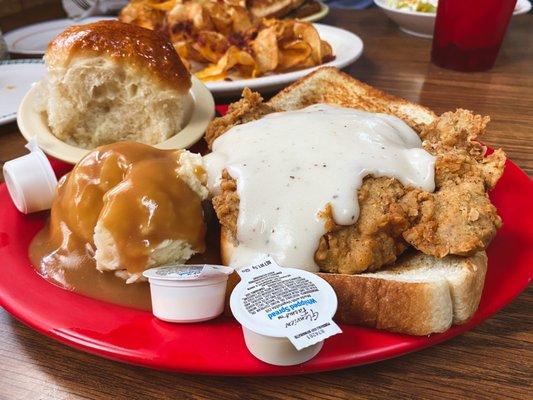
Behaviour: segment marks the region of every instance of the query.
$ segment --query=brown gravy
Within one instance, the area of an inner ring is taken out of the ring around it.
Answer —
[[[52,282],[66,289],[97,299],[116,304],[143,310],[151,311],[151,302],[148,282],[141,282],[130,284],[125,284],[124,280],[115,276],[112,271],[103,272],[97,271],[94,258],[90,254],[81,255],[74,253],[64,256],[60,262],[54,260],[53,255],[57,249],[49,239],[49,228],[45,226],[34,238],[29,249],[30,260],[39,273]],[[195,264],[207,263],[220,264],[220,240],[219,227],[216,217],[209,218],[206,240],[206,252],[196,254],[186,263]],[[46,261],[45,257],[53,257]]]
[[[126,306],[147,310],[151,309],[149,287],[146,282],[127,284],[111,271],[101,272],[95,268],[93,236],[94,228],[98,220],[110,231],[120,256],[120,265],[133,273],[142,271],[145,267],[151,250],[166,239],[185,240],[197,251],[203,252],[205,248],[206,227],[201,199],[186,183],[176,176],[180,151],[159,150],[152,147],[133,142],[120,142],[98,148],[77,164],[71,172],[60,180],[50,219],[44,229],[37,234],[29,247],[29,256],[34,266],[44,277],[65,288],[94,298]],[[194,263],[209,262],[215,263],[219,262],[218,227],[214,218],[210,218],[214,225],[208,237],[210,253],[197,255],[188,262]]]

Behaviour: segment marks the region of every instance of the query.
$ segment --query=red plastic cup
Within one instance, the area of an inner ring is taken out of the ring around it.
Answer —
[[[492,68],[496,59],[511,17],[515,8],[516,0],[439,0],[433,42],[431,57],[433,63],[444,68],[462,71],[480,71]]]

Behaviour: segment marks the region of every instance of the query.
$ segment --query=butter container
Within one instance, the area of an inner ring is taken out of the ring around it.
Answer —
[[[258,359],[266,363],[279,366],[289,366],[303,363],[313,358],[319,353],[323,346],[324,340],[318,342],[298,351],[287,337],[282,337],[263,335],[250,330],[243,325],[242,327],[245,343],[249,351]]]
[[[232,268],[214,265],[174,265],[149,269],[143,272],[143,276],[149,280],[153,314],[158,318],[167,322],[184,323],[190,323],[204,321],[215,318],[223,312],[225,295],[228,277],[233,272]]]
[[[307,361],[318,355],[326,338],[342,332],[332,320],[337,308],[337,297],[330,285],[320,277],[310,272],[298,269],[280,267],[270,256],[253,265],[237,270],[242,279],[231,294],[230,305],[233,315],[242,326],[244,341],[249,351],[257,358],[266,363],[281,366],[296,365]]]
[[[51,165],[44,153],[39,148],[36,142],[30,141],[26,146],[30,151],[30,153],[6,162],[3,167],[3,172],[7,188],[13,202],[19,211],[25,214],[50,209],[52,204],[58,182]]]

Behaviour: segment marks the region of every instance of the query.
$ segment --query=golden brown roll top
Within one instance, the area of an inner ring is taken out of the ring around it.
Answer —
[[[73,60],[79,57],[104,57],[138,70],[142,74],[149,74],[163,85],[185,93],[189,90],[191,83],[191,76],[179,57],[171,43],[158,33],[141,27],[116,21],[105,20],[89,24],[71,26],[56,37],[49,45],[46,52],[45,59],[50,69],[59,68],[67,68]]]

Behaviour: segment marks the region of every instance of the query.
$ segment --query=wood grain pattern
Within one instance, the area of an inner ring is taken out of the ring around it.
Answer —
[[[533,289],[529,288],[505,309],[475,329],[447,342],[425,350],[381,363],[344,370],[298,377],[248,378],[207,377],[165,373],[109,361],[68,348],[25,327],[2,310],[0,316],[0,399],[182,399],[339,399],[372,398],[522,399],[531,398],[533,371],[533,315],[531,311]],[[458,107],[468,108],[491,116],[492,120],[485,142],[505,149],[509,156],[529,174],[533,174],[533,55],[533,15],[515,17],[495,68],[489,72],[466,74],[443,70],[428,63],[430,42],[404,35],[376,9],[361,12],[333,11],[324,22],[351,30],[362,37],[365,44],[365,55],[347,71],[351,74],[377,87],[425,105],[440,113]],[[0,127],[0,163],[24,153],[23,142],[15,123]],[[4,31],[38,20],[62,16],[61,8],[46,6],[31,13],[0,20],[0,25]]]

